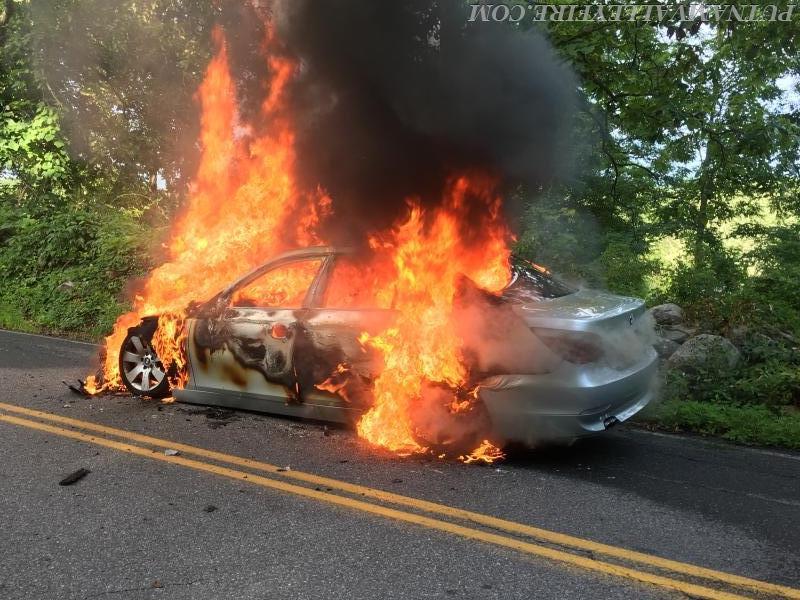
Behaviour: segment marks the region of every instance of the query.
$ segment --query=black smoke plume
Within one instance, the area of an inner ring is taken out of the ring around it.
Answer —
[[[439,201],[446,179],[454,173],[479,168],[499,176],[506,186],[522,184],[533,190],[557,177],[567,161],[563,155],[575,89],[574,77],[558,60],[545,38],[535,31],[523,31],[508,23],[468,22],[468,5],[458,0],[423,1],[419,0],[279,0],[270,6],[278,35],[287,53],[300,61],[299,73],[289,92],[297,133],[297,180],[310,190],[321,184],[334,198],[335,213],[329,235],[337,242],[360,242],[368,232],[386,228],[403,213],[406,197],[417,197],[426,205]]]

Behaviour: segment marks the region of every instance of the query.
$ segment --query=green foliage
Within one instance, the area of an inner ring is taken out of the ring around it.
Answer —
[[[515,247],[515,252],[530,259],[538,261],[566,277],[585,281],[595,285],[602,284],[602,275],[593,263],[602,251],[602,241],[598,227],[591,217],[579,211],[571,205],[572,201],[562,189],[542,196],[530,203],[523,218],[523,232]]]
[[[85,210],[76,210],[66,213],[47,212],[38,214],[5,209],[2,213],[3,231],[6,241],[0,247],[0,305],[15,307],[3,321],[7,327],[20,320],[52,332],[76,332],[85,337],[98,337],[108,331],[116,318],[126,307],[118,300],[121,289],[130,277],[143,274],[146,262],[144,245],[147,240],[139,239],[139,226],[135,216],[111,211],[103,215]]]
[[[790,335],[771,337],[764,332],[774,333],[774,326],[753,318],[746,328],[739,323],[737,335],[742,354],[742,363],[735,369],[717,370],[686,374],[673,371],[665,372],[661,388],[661,401],[642,418],[648,422],[657,422],[660,426],[722,436],[739,442],[800,448],[800,354],[797,340]]]
[[[741,296],[741,301],[752,307],[748,318],[751,322],[754,318],[765,325],[773,332],[784,329],[795,337],[800,337],[800,225],[768,228],[755,250],[749,256],[760,268],[756,275],[746,280],[744,291]]]
[[[43,104],[31,105],[21,102],[11,102],[5,106],[0,117],[0,165],[6,169],[13,169],[21,177],[17,184],[40,188],[45,184],[50,186],[51,192],[56,194],[63,193],[70,177],[70,161],[65,149],[65,144],[61,136],[58,117],[52,109]]]
[[[761,404],[772,406],[793,406],[800,409],[800,360],[796,346],[788,341],[778,343],[765,335],[750,333],[750,341],[743,345],[743,360],[741,365],[735,369],[703,371],[689,375],[674,371],[666,371],[661,394],[666,401],[678,401],[689,399],[699,402],[722,403],[733,405]]]
[[[773,205],[797,209],[798,174],[800,170],[800,121],[797,108],[782,100],[779,81],[800,69],[800,36],[794,23],[753,22],[737,29],[713,22],[689,26],[683,23],[624,24],[610,27],[603,22],[523,22],[522,27],[543,28],[561,55],[571,64],[582,81],[583,110],[577,121],[577,138],[596,142],[583,149],[574,183],[565,192],[565,209],[577,212],[562,232],[585,243],[579,228],[568,227],[580,219],[587,219],[596,227],[601,247],[593,243],[573,255],[583,265],[570,271],[584,271],[602,255],[607,245],[617,245],[621,235],[639,261],[646,264],[649,244],[667,234],[686,241],[691,251],[691,262],[680,274],[685,280],[691,267],[700,271],[695,279],[719,277],[727,288],[732,267],[721,251],[722,225],[736,217],[753,216],[756,204],[740,199],[767,197]],[[639,271],[627,282],[606,274],[608,281],[625,289],[641,289]],[[534,229],[541,227],[532,213],[524,226]],[[691,280],[680,286],[691,293]]]
[[[663,270],[667,284],[664,289],[656,290],[651,298],[653,302],[674,301],[684,306],[692,320],[704,329],[726,333],[738,326],[746,326],[754,332],[759,331],[770,338],[785,339],[787,335],[797,337],[800,332],[800,293],[797,286],[800,281],[800,227],[796,225],[751,228],[756,249],[750,252],[720,248],[714,253],[706,253],[707,262],[698,266],[684,260]]]
[[[5,0],[0,3],[0,239],[0,326],[51,331],[96,338],[106,333],[127,304],[123,288],[130,278],[143,275],[152,264],[148,255],[182,195],[195,158],[196,120],[193,95],[209,53],[210,27],[217,8],[174,0],[113,3],[89,0],[60,0],[43,4]]]
[[[679,431],[688,431],[717,436],[740,443],[800,449],[800,413],[792,411],[780,410],[761,405],[740,406],[716,403],[707,403],[690,400],[673,401],[656,404],[638,419],[645,423],[652,423],[659,427]]]
[[[144,179],[153,190],[159,176],[172,189],[181,189],[192,175],[198,124],[194,94],[210,54],[210,32],[213,20],[221,11],[211,3],[200,3],[183,0],[158,0],[110,2],[102,0],[55,0],[35,3],[18,15],[29,30],[26,49],[44,100],[59,111],[74,155],[87,159],[106,176],[113,175],[119,191],[140,187]]]
[[[737,300],[737,293],[740,289],[745,278],[745,270],[740,258],[735,253],[719,248],[713,253],[706,253],[704,263],[695,265],[685,261],[680,261],[671,267],[665,267],[666,277],[669,284],[666,290],[662,290],[652,299],[676,302],[687,310],[689,318],[697,322],[705,330],[719,330],[728,325]]]
[[[600,266],[605,274],[608,289],[623,294],[641,297],[647,295],[647,279],[657,268],[655,261],[643,256],[641,250],[637,252],[634,241],[620,234],[609,234],[606,239],[607,243],[599,259]]]

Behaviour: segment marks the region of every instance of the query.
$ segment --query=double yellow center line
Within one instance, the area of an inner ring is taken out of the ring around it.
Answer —
[[[403,522],[514,550],[591,571],[666,588],[696,597],[715,600],[741,598],[747,593],[773,597],[800,599],[800,590],[612,546],[474,512],[300,471],[280,469],[275,465],[84,421],[0,402],[0,421],[107,448],[265,487],[397,521]],[[162,449],[180,450],[181,455],[167,456]],[[606,560],[595,559],[596,554],[604,556]]]

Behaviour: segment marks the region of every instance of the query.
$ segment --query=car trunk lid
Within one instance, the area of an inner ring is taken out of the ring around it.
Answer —
[[[645,311],[644,302],[639,299],[621,296],[597,290],[581,290],[565,296],[528,303],[515,305],[514,310],[530,327],[568,331],[587,331],[600,333],[631,327]]]
[[[615,368],[624,368],[637,360],[646,349],[647,325],[641,318],[645,311],[644,301],[594,290],[582,290],[562,297],[516,305],[513,310],[550,349],[567,361],[576,364],[602,363]]]

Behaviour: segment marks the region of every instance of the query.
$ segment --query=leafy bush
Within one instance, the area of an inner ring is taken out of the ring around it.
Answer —
[[[546,266],[563,277],[591,287],[608,289],[621,294],[643,297],[647,294],[646,278],[656,270],[656,262],[647,256],[648,245],[641,239],[624,230],[609,230],[604,233],[597,220],[574,206],[574,200],[554,190],[531,202],[523,218],[523,232],[515,247],[515,252]]]
[[[3,234],[5,241],[0,247],[0,307],[0,325],[17,328],[23,326],[96,338],[108,331],[118,315],[126,308],[120,297],[121,289],[130,277],[142,274],[146,264],[143,244],[149,239],[141,235],[138,221],[126,213],[109,211],[105,214],[84,209],[34,214],[20,210],[14,211],[6,207],[3,212]]]
[[[705,260],[698,264],[681,261],[667,271],[668,285],[658,300],[675,302],[683,307],[689,319],[695,321],[704,329],[711,331],[719,331],[728,324],[739,292],[746,277],[746,270],[741,257],[730,251],[720,248],[705,254]]]
[[[618,234],[608,237],[607,244],[599,258],[598,262],[605,278],[607,288],[614,292],[626,295],[642,297],[647,296],[647,279],[656,269],[656,262],[644,256],[642,252],[637,250],[631,239]]]
[[[662,402],[645,418],[664,426],[722,436],[733,441],[800,448],[800,296],[797,283],[800,279],[800,232],[797,225],[766,229],[762,244],[741,259],[728,255],[697,268],[681,265],[673,271],[668,294],[683,305],[690,317],[703,329],[727,335],[736,343],[742,354],[742,362],[736,369],[720,372],[686,375],[674,372],[666,372],[662,392]],[[747,263],[756,272],[748,275],[744,268]]]
[[[749,304],[754,312],[746,316],[746,321],[752,322],[754,316],[760,324],[773,332],[783,329],[795,338],[800,337],[800,224],[769,229],[749,258],[759,266],[758,274],[748,279],[739,298],[740,302]]]

